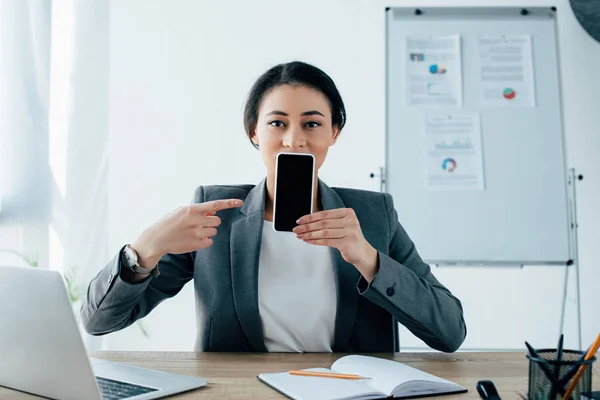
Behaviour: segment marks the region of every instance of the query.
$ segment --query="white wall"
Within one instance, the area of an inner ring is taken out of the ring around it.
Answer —
[[[330,185],[379,190],[378,182],[368,175],[384,164],[385,116],[385,85],[384,10],[386,6],[521,5],[516,1],[455,1],[307,0],[295,3],[266,0],[232,2],[131,0],[111,2],[110,24],[109,219],[109,249],[115,253],[122,244],[133,241],[143,228],[175,207],[188,203],[195,187],[200,184],[258,182],[265,172],[259,156],[246,139],[241,121],[244,98],[256,78],[274,64],[297,59],[316,64],[332,76],[345,99],[349,123],[320,173]],[[600,64],[600,47],[577,24],[565,0],[551,4],[531,0],[528,5],[557,5],[565,119],[569,163],[587,176],[578,187],[584,321],[584,346],[600,331],[600,319],[593,311],[595,282],[600,276],[595,264],[600,255],[598,244],[600,217],[594,210],[600,193],[600,134],[599,100],[600,80],[596,79],[596,65]],[[472,272],[436,269],[435,274],[464,300],[469,328],[467,347],[521,347],[524,339],[551,345],[557,337],[562,270],[488,270]],[[195,336],[193,289],[189,284],[178,296],[160,305],[145,321],[151,336],[145,340],[136,327],[108,336],[105,347],[115,349],[192,350]],[[499,282],[488,305],[483,297],[491,292],[478,289],[482,282]],[[484,320],[489,305],[502,320],[491,325]],[[420,342],[404,334],[402,346],[418,348]],[[524,305],[512,296],[519,292],[522,299],[537,299]],[[553,324],[549,329],[540,326],[545,323]],[[570,329],[567,340],[575,339]],[[523,291],[537,291],[538,297]]]

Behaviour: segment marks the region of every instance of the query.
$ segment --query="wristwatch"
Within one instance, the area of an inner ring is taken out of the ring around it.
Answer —
[[[157,267],[153,269],[144,268],[139,265],[138,255],[134,249],[128,244],[123,248],[121,255],[121,262],[124,267],[138,274],[145,275],[151,275]]]

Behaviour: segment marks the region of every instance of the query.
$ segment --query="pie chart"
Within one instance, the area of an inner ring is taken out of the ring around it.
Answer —
[[[429,66],[429,72],[432,74],[444,74],[447,72],[447,68],[443,65],[439,64],[433,64]]]
[[[452,158],[449,157],[449,158],[444,159],[442,163],[442,169],[447,172],[452,172],[456,169],[457,165],[456,161]]]
[[[505,88],[503,91],[503,97],[508,100],[515,98],[516,94],[516,92],[511,88]]]

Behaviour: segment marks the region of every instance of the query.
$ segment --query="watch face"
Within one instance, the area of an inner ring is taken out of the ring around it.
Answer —
[[[126,267],[130,268],[135,265],[136,265],[136,257],[131,248],[127,246],[124,250],[123,253],[123,263],[124,263]]]

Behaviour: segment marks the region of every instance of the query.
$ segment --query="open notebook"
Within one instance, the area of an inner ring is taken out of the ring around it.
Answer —
[[[357,375],[370,378],[365,380],[351,380],[332,378],[314,377],[291,375],[287,372],[259,374],[258,379],[292,399],[299,400],[308,399],[312,400],[371,399],[383,398],[392,396],[396,398],[421,397],[445,394],[467,392],[466,388],[449,381],[397,362],[380,358],[357,355],[351,355],[340,358],[332,364],[331,369],[321,368],[313,368],[308,371],[332,372]]]

